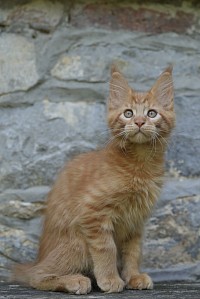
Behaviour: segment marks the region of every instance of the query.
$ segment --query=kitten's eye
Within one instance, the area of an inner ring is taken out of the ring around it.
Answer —
[[[129,109],[128,109],[124,111],[124,116],[127,118],[131,118],[133,115],[133,111]]]
[[[147,114],[150,118],[155,118],[157,114],[158,113],[154,110],[149,110]]]

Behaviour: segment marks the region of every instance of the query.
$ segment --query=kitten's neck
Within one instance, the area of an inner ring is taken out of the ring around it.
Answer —
[[[114,154],[119,156],[127,160],[131,160],[146,161],[151,161],[159,159],[164,159],[164,157],[166,149],[166,144],[165,144],[158,142],[154,144],[150,143],[152,142],[149,142],[145,143],[141,143],[143,144],[135,143],[127,143],[124,147],[119,144],[113,144],[111,145],[109,150],[111,154]]]

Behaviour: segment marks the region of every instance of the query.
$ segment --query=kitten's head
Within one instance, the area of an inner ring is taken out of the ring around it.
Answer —
[[[173,91],[172,68],[168,67],[158,78],[152,88],[147,92],[137,92],[129,86],[126,80],[119,70],[114,66],[111,73],[108,118],[108,123],[111,129],[112,134],[119,140],[123,139],[125,142],[142,143],[150,142],[154,140],[158,140],[162,141],[162,138],[168,137],[175,123],[175,117],[173,101]]]

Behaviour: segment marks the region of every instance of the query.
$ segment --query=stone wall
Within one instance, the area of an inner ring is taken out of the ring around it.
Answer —
[[[117,61],[132,86],[138,89],[148,89],[163,69],[170,64],[174,64],[174,77],[176,93],[175,100],[177,116],[177,123],[167,155],[167,182],[159,203],[147,227],[144,249],[145,255],[144,267],[152,273],[155,280],[178,279],[200,279],[200,240],[199,236],[200,182],[200,103],[199,99],[200,85],[200,36],[200,13],[198,1],[176,1],[176,6],[172,6],[174,1],[152,1],[126,1],[52,1],[48,0],[22,1],[2,1],[0,3],[0,192],[0,275],[2,279],[7,279],[11,262],[29,260],[35,258],[41,225],[41,214],[44,209],[44,199],[58,171],[67,160],[78,153],[94,149],[106,140],[105,104],[108,93],[109,70],[111,62]]]

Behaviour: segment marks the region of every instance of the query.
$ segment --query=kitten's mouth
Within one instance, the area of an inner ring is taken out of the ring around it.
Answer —
[[[150,136],[149,136],[139,128],[137,132],[131,132],[128,137],[128,138],[131,142],[142,143],[147,142],[150,138]]]
[[[133,137],[139,134],[141,134],[145,136],[146,137],[148,136],[139,128],[137,132],[133,135]]]
[[[145,135],[143,131],[139,128],[137,133],[141,133]]]

